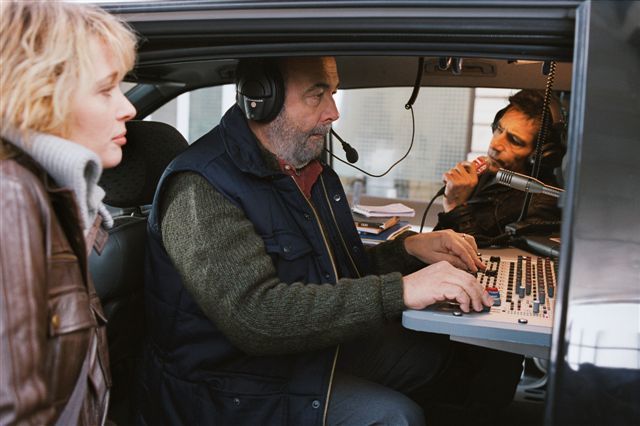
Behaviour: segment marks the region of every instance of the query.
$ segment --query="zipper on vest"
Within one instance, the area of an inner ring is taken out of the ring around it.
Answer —
[[[317,222],[320,229],[324,244],[327,250],[330,260],[330,261],[336,281],[340,278],[339,277],[333,253],[328,242],[322,223],[318,214],[316,210],[306,196],[298,184],[292,176],[291,178],[311,209],[315,217]]]
[[[344,250],[354,269],[358,278],[362,277],[353,259],[350,254],[349,248],[344,240],[339,226],[332,207],[331,202],[327,193],[323,178],[321,175],[320,179],[325,197],[328,206],[334,223],[337,231]]]
[[[336,348],[333,360],[333,362],[329,382],[325,403],[322,424],[325,426],[326,424],[326,420],[328,412],[328,408],[332,389],[332,384],[335,372],[340,347],[339,344]]]

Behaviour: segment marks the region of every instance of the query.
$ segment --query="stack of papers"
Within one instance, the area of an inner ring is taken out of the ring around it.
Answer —
[[[392,204],[377,206],[370,206],[357,204],[353,206],[352,211],[368,217],[388,217],[392,216],[411,217],[415,216],[415,210],[401,203],[394,203]]]

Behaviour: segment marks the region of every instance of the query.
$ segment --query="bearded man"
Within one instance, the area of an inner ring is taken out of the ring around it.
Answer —
[[[470,273],[482,268],[473,238],[449,230],[425,234],[409,234],[366,251],[360,241],[338,176],[318,159],[332,122],[340,117],[333,98],[339,83],[335,58],[317,58],[241,61],[237,71],[237,102],[215,127],[170,164],[159,184],[149,220],[148,264],[145,291],[149,335],[142,369],[141,413],[146,424],[277,424],[306,425],[335,424],[424,424],[423,409],[406,395],[417,393],[426,394],[459,349],[445,336],[411,332],[399,326],[403,309],[420,309],[442,300],[457,300],[464,311],[479,311],[493,303]],[[512,396],[520,370],[517,363],[506,396]],[[492,395],[491,406],[494,411],[496,390],[490,388],[477,394]],[[473,389],[474,374],[469,372],[466,388]],[[477,377],[484,387],[487,377]]]

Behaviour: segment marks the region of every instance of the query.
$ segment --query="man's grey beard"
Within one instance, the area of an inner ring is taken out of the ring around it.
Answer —
[[[300,130],[287,113],[284,107],[277,116],[269,125],[266,131],[270,144],[276,155],[287,163],[298,169],[303,167],[313,160],[319,157],[323,148],[324,142],[320,143],[308,140],[310,136],[319,134],[326,135],[330,129],[330,125],[321,126],[317,126],[309,131]]]

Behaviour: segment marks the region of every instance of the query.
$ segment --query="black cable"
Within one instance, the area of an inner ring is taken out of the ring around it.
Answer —
[[[430,208],[437,197],[444,194],[444,192],[445,186],[434,195],[428,204],[423,214],[420,224],[420,228],[419,232],[422,233],[427,214]]]
[[[536,142],[534,162],[532,168],[531,177],[538,178],[540,171],[542,158],[542,147],[546,140],[549,123],[550,107],[550,103],[556,68],[556,61],[551,61],[546,83],[541,116],[540,128]],[[528,190],[525,195],[521,212],[517,222],[524,221],[527,217],[529,207],[532,195]]]
[[[417,98],[421,85],[421,81],[423,73],[424,67],[424,57],[420,57],[419,59],[417,73],[416,78],[414,83],[414,87],[410,98],[405,105],[405,109],[410,109],[414,103]]]
[[[349,166],[360,171],[365,174],[372,177],[382,177],[389,173],[394,167],[406,158],[409,154],[412,148],[414,143],[415,131],[415,121],[413,109],[409,104],[409,110],[411,111],[412,123],[412,133],[410,145],[405,154],[398,160],[389,167],[384,173],[380,174],[373,174],[366,171],[356,166],[345,161],[334,154],[329,149],[325,148],[325,149],[332,157]],[[332,133],[339,136],[334,132]]]
[[[354,152],[355,161],[351,161],[347,162],[333,154],[332,150],[325,148],[325,149],[332,157],[353,168],[371,177],[383,177],[392,170],[395,166],[406,158],[410,152],[414,143],[415,129],[415,120],[412,106],[417,98],[421,85],[422,76],[424,72],[424,57],[420,57],[418,61],[418,66],[415,80],[412,92],[409,99],[405,105],[405,109],[410,110],[412,119],[412,133],[410,146],[405,154],[388,168],[383,174],[372,174],[350,163],[357,161],[357,152],[347,143],[332,129],[331,134],[335,136],[342,144],[347,154],[347,159],[349,159],[349,154],[348,150]]]

